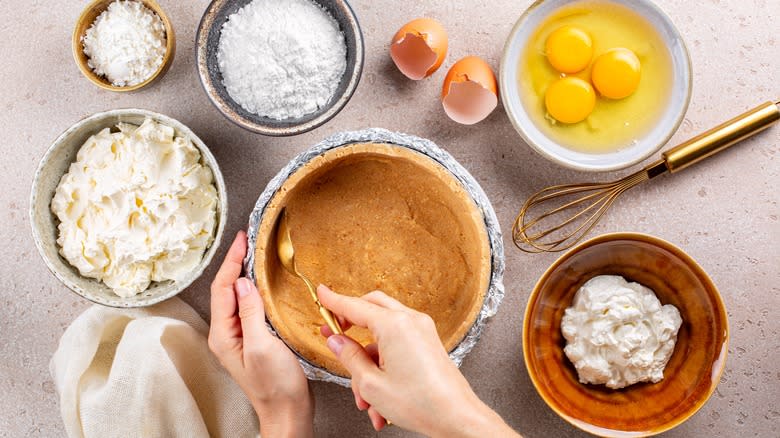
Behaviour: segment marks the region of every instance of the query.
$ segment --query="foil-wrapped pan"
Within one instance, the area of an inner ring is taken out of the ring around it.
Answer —
[[[355,143],[386,143],[405,147],[426,155],[436,161],[449,171],[461,184],[475,202],[482,214],[490,242],[491,262],[492,266],[490,282],[480,311],[475,321],[463,339],[448,355],[458,367],[475,345],[488,319],[495,314],[504,296],[503,276],[505,264],[503,243],[500,227],[494,210],[488,198],[473,176],[448,153],[431,141],[418,137],[377,128],[343,132],[332,135],[294,158],[270,181],[258,199],[249,219],[248,230],[248,251],[244,263],[245,273],[249,279],[256,282],[254,267],[254,261],[258,229],[262,221],[267,205],[285,181],[302,166],[314,158],[332,149]],[[314,365],[299,355],[298,358],[307,378],[335,383],[346,387],[350,387],[350,379],[335,375],[327,370]],[[267,321],[268,326],[272,333],[278,336],[272,325]]]

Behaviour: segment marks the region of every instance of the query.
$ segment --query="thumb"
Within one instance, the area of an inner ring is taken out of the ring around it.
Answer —
[[[348,370],[352,377],[360,379],[364,375],[378,370],[377,366],[363,347],[358,343],[349,337],[344,335],[333,335],[327,338],[327,346],[333,352],[344,367]]]

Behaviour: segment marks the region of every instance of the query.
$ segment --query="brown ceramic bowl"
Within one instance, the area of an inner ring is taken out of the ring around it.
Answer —
[[[582,243],[558,259],[543,275],[532,292],[526,309],[523,330],[523,349],[526,366],[534,386],[547,404],[566,421],[587,432],[609,437],[637,437],[657,434],[679,425],[701,408],[713,392],[725,367],[728,338],[728,324],[725,310],[717,289],[702,268],[680,249],[665,241],[651,236],[633,233],[614,233],[600,236]],[[655,384],[641,383],[618,390],[612,390],[603,385],[580,384],[575,368],[562,351],[566,342],[561,333],[561,318],[580,286],[592,277],[606,274],[619,275],[649,287],[655,292],[662,304],[674,304],[683,318],[674,352],[666,367],[663,380]]]
[[[120,92],[128,92],[138,90],[160,79],[167,71],[172,63],[175,53],[175,36],[172,24],[167,16],[157,2],[153,0],[139,0],[148,8],[160,17],[165,28],[166,36],[166,51],[160,68],[146,80],[136,85],[121,87],[115,86],[104,77],[96,74],[88,65],[88,58],[84,52],[82,38],[95,20],[114,0],[94,0],[86,6],[78,20],[72,36],[72,47],[74,59],[83,75],[98,87],[111,91]]]

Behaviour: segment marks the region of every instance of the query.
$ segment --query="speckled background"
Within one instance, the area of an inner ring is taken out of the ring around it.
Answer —
[[[430,138],[450,152],[477,178],[493,202],[506,234],[524,198],[548,184],[619,176],[615,174],[597,176],[565,170],[537,156],[520,140],[500,108],[476,127],[459,126],[445,117],[437,98],[446,69],[461,56],[478,53],[497,69],[504,41],[514,21],[531,2],[526,1],[353,1],[365,34],[367,53],[363,79],[351,102],[335,119],[313,132],[287,139],[266,138],[246,132],[228,122],[210,105],[198,81],[194,65],[193,34],[207,1],[160,1],[175,25],[178,42],[176,58],[165,79],[145,90],[124,96],[100,90],[82,77],[71,57],[70,34],[85,1],[39,0],[16,2],[0,1],[0,125],[3,129],[0,200],[4,262],[0,269],[0,436],[63,436],[63,430],[48,362],[64,329],[89,304],[60,285],[42,263],[31,240],[27,213],[30,184],[39,159],[57,135],[82,117],[98,111],[122,107],[140,107],[170,115],[191,127],[213,150],[226,177],[231,211],[227,229],[231,235],[245,224],[254,202],[269,179],[293,156],[333,132],[377,126]],[[638,231],[653,234],[681,246],[707,270],[721,290],[730,318],[731,338],[727,368],[716,393],[698,414],[666,436],[775,437],[780,433],[780,285],[780,153],[780,126],[673,177],[667,176],[627,193],[595,232]],[[658,2],[677,24],[689,46],[694,66],[693,98],[685,121],[672,141],[679,142],[761,102],[780,98],[779,34],[780,2],[776,0],[704,1],[663,0]],[[513,249],[507,238],[506,299],[462,369],[478,394],[525,437],[582,436],[553,413],[536,394],[521,361],[521,315],[533,284],[557,255],[528,255]],[[451,51],[442,69],[424,82],[405,80],[391,63],[386,49],[389,38],[402,23],[421,15],[439,18],[449,31]],[[330,384],[312,384],[317,402],[316,428],[319,436],[374,436],[365,415],[355,410],[349,390]],[[208,319],[208,286],[217,264],[181,296]],[[381,436],[408,436],[404,431],[391,428]]]

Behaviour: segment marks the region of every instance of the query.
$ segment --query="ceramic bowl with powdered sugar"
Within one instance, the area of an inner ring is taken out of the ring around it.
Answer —
[[[248,130],[270,136],[287,136],[301,134],[324,124],[338,113],[350,99],[360,79],[364,60],[363,36],[354,12],[345,0],[292,0],[284,2],[265,0],[213,0],[202,17],[196,37],[196,61],[201,82],[211,101],[226,118]]]

